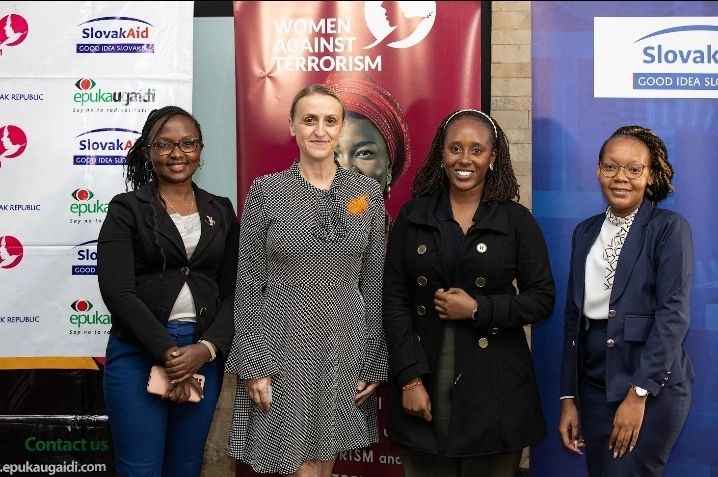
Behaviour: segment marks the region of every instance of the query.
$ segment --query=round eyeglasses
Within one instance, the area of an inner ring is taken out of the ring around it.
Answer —
[[[161,156],[165,156],[171,154],[175,147],[179,147],[180,151],[187,154],[196,152],[203,144],[200,139],[183,139],[176,142],[164,140],[155,141],[147,147],[151,149]]]
[[[599,167],[600,172],[604,177],[611,178],[616,177],[621,169],[623,169],[627,178],[632,179],[637,179],[641,177],[646,166],[643,164],[630,164],[626,166],[600,162]]]

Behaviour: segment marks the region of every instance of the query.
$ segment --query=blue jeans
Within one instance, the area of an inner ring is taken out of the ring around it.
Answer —
[[[104,377],[104,394],[112,438],[118,477],[195,477],[200,475],[204,447],[221,387],[223,375],[223,365],[219,359],[204,365],[197,373],[205,375],[204,398],[198,403],[177,404],[148,393],[146,389],[150,368],[154,364],[150,356],[135,345],[111,335],[107,347]],[[195,323],[171,322],[166,327],[178,346],[186,346],[193,342]]]

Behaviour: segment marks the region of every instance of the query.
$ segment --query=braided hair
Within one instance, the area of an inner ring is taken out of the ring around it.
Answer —
[[[495,153],[495,157],[492,170],[487,171],[483,192],[482,200],[495,200],[499,201],[512,200],[519,200],[519,185],[512,167],[508,141],[502,129],[496,121],[484,113],[477,110],[467,109],[449,114],[441,123],[436,132],[426,160],[416,175],[412,187],[412,193],[414,198],[424,195],[431,194],[448,185],[448,179],[442,167],[443,153],[447,131],[450,124],[463,117],[470,117],[484,124],[490,132],[492,147]]]
[[[199,134],[200,141],[202,141],[202,133],[198,121],[188,112],[178,106],[167,106],[151,111],[142,129],[142,133],[130,149],[126,157],[125,185],[128,191],[131,185],[132,190],[136,190],[147,184],[153,184],[152,191],[155,200],[167,207],[157,187],[157,177],[154,171],[147,151],[157,133],[161,131],[167,121],[171,118],[178,115],[187,117],[192,120]],[[158,247],[162,261],[162,274],[166,269],[167,260],[165,252],[159,240],[158,229],[157,225],[159,220],[157,207],[151,201],[152,217],[153,242]],[[153,137],[149,136],[154,131]]]
[[[177,115],[184,116],[191,119],[198,131],[200,141],[202,141],[202,133],[201,128],[197,120],[188,111],[176,106],[165,106],[165,107],[151,111],[146,120],[140,136],[129,150],[126,159],[126,170],[125,177],[126,189],[136,190],[145,185],[151,182],[156,182],[157,178],[152,167],[147,149],[151,144],[155,136],[169,119]],[[154,128],[154,134],[151,138],[150,135]],[[154,125],[158,125],[156,129]]]
[[[650,158],[649,171],[653,179],[653,183],[648,185],[646,189],[646,198],[653,203],[657,203],[665,199],[673,190],[672,181],[674,173],[673,167],[668,160],[668,152],[664,141],[654,132],[650,129],[636,125],[629,125],[618,128],[603,144],[600,150],[598,158],[600,164],[606,147],[611,140],[617,137],[628,137],[633,138],[643,143],[648,149]]]

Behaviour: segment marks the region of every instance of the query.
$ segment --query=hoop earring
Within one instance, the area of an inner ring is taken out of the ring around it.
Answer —
[[[154,171],[154,166],[151,160],[149,159],[145,161],[144,166],[146,170],[150,171]]]

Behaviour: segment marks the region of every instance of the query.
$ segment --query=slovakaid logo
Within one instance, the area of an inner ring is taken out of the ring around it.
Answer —
[[[3,52],[6,48],[16,46],[22,43],[27,38],[29,31],[28,21],[23,16],[12,13],[0,17],[0,56],[2,56]]]
[[[79,244],[74,247],[74,263],[72,266],[72,276],[88,276],[97,274],[97,253],[96,249],[97,243],[97,239]]]
[[[154,54],[155,45],[151,42],[153,35],[153,25],[143,19],[123,16],[104,16],[90,19],[78,25],[80,38],[76,46],[76,54],[111,54],[115,53],[122,54]]]
[[[0,269],[11,269],[17,266],[22,260],[24,254],[24,250],[22,244],[16,237],[9,235],[0,236]]]
[[[70,307],[73,312],[69,317],[69,322],[75,327],[79,329],[83,326],[92,325],[111,325],[111,317],[109,314],[101,312],[95,308],[92,302],[84,298],[79,298],[71,303]]]
[[[609,18],[594,18],[594,72],[595,96],[600,97],[713,98],[718,98],[718,17],[653,17]]]
[[[26,148],[27,144],[27,137],[24,131],[18,126],[9,124],[9,125],[0,126],[0,168],[2,165],[2,161],[6,159],[14,159],[22,155]]]
[[[87,105],[112,106],[129,106],[135,103],[154,103],[156,100],[156,90],[151,88],[136,90],[131,90],[116,88],[103,88],[99,86],[95,80],[88,78],[81,78],[75,82],[75,91],[73,94],[73,101],[76,105],[83,106]]]
[[[123,128],[99,128],[82,132],[76,136],[75,152],[73,156],[73,165],[89,165],[93,166],[112,165],[124,165],[126,161],[126,155],[135,142],[137,138],[141,133],[135,130]]]

